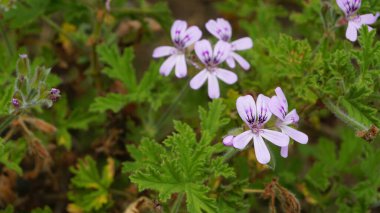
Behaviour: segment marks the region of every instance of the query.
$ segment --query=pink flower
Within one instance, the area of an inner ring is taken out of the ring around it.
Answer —
[[[195,43],[195,50],[196,54],[200,60],[206,67],[194,77],[190,82],[191,88],[197,90],[208,80],[208,94],[211,99],[219,98],[220,94],[219,86],[218,82],[218,78],[228,84],[232,84],[236,82],[238,78],[236,74],[228,70],[223,69],[218,67],[218,65],[225,61],[228,56],[230,52],[230,45],[223,41],[218,41],[213,52],[210,42],[207,40],[202,40]]]
[[[269,106],[272,113],[279,119],[276,125],[283,133],[287,135],[294,140],[302,144],[306,144],[308,141],[308,136],[305,134],[288,126],[289,125],[298,123],[299,117],[295,109],[288,113],[288,105],[287,100],[281,88],[277,87],[275,90],[277,96],[273,96],[270,100]],[[288,155],[288,146],[281,148],[281,154],[285,159]]]
[[[175,73],[178,78],[184,78],[187,74],[187,67],[185,53],[186,48],[193,44],[201,38],[202,34],[198,27],[194,26],[187,28],[187,24],[186,21],[178,20],[173,23],[171,30],[171,37],[175,47],[169,46],[164,46],[158,47],[154,50],[153,55],[154,58],[158,58],[162,57],[169,56],[165,61],[160,68],[160,73],[165,76],[169,75],[174,67],[175,65]]]
[[[357,31],[364,25],[369,25],[375,23],[377,19],[380,15],[379,13],[376,13],[376,15],[371,14],[359,15],[358,16],[357,12],[360,8],[361,4],[361,0],[336,0],[337,3],[340,8],[345,14],[348,21],[348,27],[346,33],[346,38],[353,42],[357,40]],[[368,26],[369,31],[373,30],[374,29]]]
[[[230,40],[232,36],[232,29],[230,23],[224,19],[220,18],[219,18],[215,20],[210,20],[206,23],[206,27],[209,32],[217,38],[226,42],[230,43],[231,47],[231,52],[229,56],[226,60],[226,61],[230,68],[234,68],[235,66],[235,60],[237,61],[244,70],[248,70],[250,67],[249,63],[242,57],[238,54],[234,52],[237,51],[246,50],[252,48],[253,44],[251,38],[247,37],[242,38],[232,42],[230,42]]]
[[[263,138],[267,139],[274,144],[281,147],[287,147],[289,143],[289,137],[285,134],[280,132],[267,129],[264,128],[265,123],[270,119],[272,114],[270,111],[268,106],[270,99],[264,95],[260,94],[257,99],[257,104],[251,95],[242,96],[238,98],[236,104],[238,112],[241,118],[248,126],[250,130],[244,132],[237,136],[233,140],[233,147],[240,149],[244,149],[249,142],[253,139],[255,154],[258,161],[262,164],[267,164],[270,160],[270,154],[268,149],[265,143]]]

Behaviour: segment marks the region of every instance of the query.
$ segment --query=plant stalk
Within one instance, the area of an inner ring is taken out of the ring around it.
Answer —
[[[184,193],[182,192],[183,193],[179,193],[172,208],[171,213],[178,213],[181,206],[182,202],[184,198]]]

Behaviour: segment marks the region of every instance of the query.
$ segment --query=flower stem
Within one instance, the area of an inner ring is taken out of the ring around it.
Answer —
[[[264,190],[262,189],[243,189],[243,192],[246,193],[261,193],[259,194],[264,193]]]
[[[179,193],[172,208],[171,213],[178,213],[182,203],[184,197],[184,193],[182,192],[183,193]]]
[[[17,118],[18,115],[16,114],[12,114],[8,116],[0,125],[0,135],[2,134],[5,129],[6,128],[7,128],[12,121]]]
[[[344,112],[329,99],[327,98],[321,98],[322,101],[329,110],[338,118],[347,124],[355,128],[355,129],[364,130],[366,131],[370,128],[366,126],[348,115]]]
[[[224,157],[224,161],[226,162],[235,155],[239,152],[239,150],[234,148],[229,149],[226,153],[225,153],[223,157]]]
[[[161,132],[162,128],[162,125],[173,111],[177,108],[179,102],[186,92],[188,88],[189,83],[188,83],[184,85],[184,86],[178,95],[173,101],[170,107],[164,112],[160,118],[157,123],[158,129],[159,131],[157,132]]]

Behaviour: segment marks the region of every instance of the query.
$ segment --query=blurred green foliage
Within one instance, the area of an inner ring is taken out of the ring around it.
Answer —
[[[174,19],[171,10],[182,15],[172,4],[165,1],[125,0],[111,0],[111,11],[106,10],[104,1],[94,0],[69,1],[65,0],[0,0],[0,134],[0,204],[1,212],[124,212],[126,208],[136,208],[134,201],[147,196],[148,203],[139,207],[155,212],[266,212],[273,208],[271,200],[264,200],[267,187],[274,178],[297,198],[303,212],[379,212],[380,149],[376,129],[380,124],[380,42],[375,30],[361,29],[358,42],[352,43],[345,39],[346,26],[341,22],[343,15],[334,0],[245,0],[220,0],[200,5],[213,12],[204,16],[212,19],[223,17],[232,23],[234,39],[246,34],[253,39],[255,47],[241,54],[252,64],[248,72],[236,69],[239,79],[238,83],[232,86],[221,85],[222,99],[210,102],[205,87],[195,92],[188,89],[189,80],[198,70],[189,66],[189,77],[184,79],[160,76],[159,69],[163,60],[153,61],[151,54],[154,47],[169,44],[170,27]],[[280,158],[278,147],[270,146],[273,160],[269,166],[257,164],[252,147],[238,153],[221,145],[221,139],[229,132],[241,131],[242,123],[236,111],[235,101],[239,95],[261,93],[271,96],[279,85],[285,93],[291,108],[296,108],[300,116],[299,128],[310,136],[309,145],[290,144],[289,158]],[[52,71],[44,82],[46,88],[58,87],[61,91],[61,99],[48,109],[40,105],[23,111],[21,115],[12,112],[11,101],[17,88],[15,84],[21,72],[16,66],[21,54],[28,54],[30,61],[30,77],[40,66]],[[374,13],[380,10],[380,0],[365,0],[359,13]],[[285,194],[277,193],[271,195],[279,212],[294,212],[294,209],[282,209]],[[202,28],[206,18],[187,20],[192,24],[196,23]]]

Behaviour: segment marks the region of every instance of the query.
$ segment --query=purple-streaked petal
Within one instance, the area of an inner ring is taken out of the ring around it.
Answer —
[[[231,56],[229,56],[226,60],[227,63],[230,68],[235,68],[236,65],[235,62],[234,58]]]
[[[155,48],[153,52],[153,57],[156,58],[164,57],[166,56],[175,54],[177,52],[176,48],[169,46],[161,46],[156,48]]]
[[[285,158],[289,157],[288,156],[288,146],[284,146],[286,147],[281,147],[281,152],[280,152],[282,157]]]
[[[362,24],[369,25],[375,23],[378,18],[380,14],[378,12],[376,15],[370,14],[361,15],[360,18],[361,25]]]
[[[244,70],[248,70],[250,68],[250,64],[242,57],[238,54],[234,52],[231,52],[230,55],[231,56],[235,59]]]
[[[252,96],[251,95],[247,95],[245,96],[241,96],[237,99],[236,104],[236,108],[237,106],[238,113],[242,120],[243,120],[248,126],[250,121],[254,121],[256,117],[256,105],[254,100]]]
[[[236,148],[241,150],[245,148],[250,141],[252,140],[253,136],[251,129],[240,134],[235,137],[234,136],[233,142],[233,146]]]
[[[351,41],[354,42],[357,40],[357,29],[356,24],[351,21],[349,21],[346,33],[346,38]]]
[[[171,28],[171,34],[172,40],[175,44],[179,44],[184,33],[185,33],[187,26],[187,22],[182,20],[176,20],[173,24]]]
[[[286,115],[284,121],[283,119],[283,123],[287,125],[290,124],[294,124],[298,122],[299,120],[299,116],[296,110],[297,109],[294,109]]]
[[[268,106],[270,99],[267,97],[261,94],[260,93],[256,101],[256,103],[257,111],[256,109],[258,122],[261,125],[266,123],[271,117],[272,114]]]
[[[226,146],[233,146],[233,140],[235,136],[231,135],[229,135],[223,138],[223,144]]]
[[[346,5],[347,0],[336,0],[336,2],[340,9],[346,14],[346,8],[345,3]]]
[[[230,55],[231,49],[231,45],[228,43],[221,40],[219,40],[215,46],[214,48],[213,57],[213,63],[215,64],[219,64],[225,61]]]
[[[190,82],[190,87],[195,90],[197,90],[204,84],[207,79],[209,74],[207,70],[205,69],[204,69],[195,76],[194,76]]]
[[[215,99],[220,97],[220,91],[218,81],[216,75],[212,74],[209,74],[208,81],[208,94],[211,99]]]
[[[219,18],[215,21],[216,20],[209,20],[206,24],[206,29],[213,35],[217,38],[226,42],[230,40],[232,34],[232,30],[231,26],[228,21],[225,20],[221,18]]]
[[[281,126],[281,130],[291,138],[295,141],[300,143],[302,144],[306,144],[308,141],[308,136],[302,132],[292,128],[288,126]]]
[[[163,76],[168,76],[172,70],[175,65],[177,61],[177,55],[173,55],[171,56],[165,60],[163,64],[161,65],[160,70],[160,74],[165,75]]]
[[[176,66],[175,73],[178,78],[182,78],[186,76],[187,74],[187,66],[185,56],[184,54],[180,54],[182,55],[178,55],[176,63]]]
[[[272,130],[264,129],[262,129],[260,133],[260,135],[269,141],[276,145],[281,147],[288,146],[289,144],[289,139],[288,135],[284,134],[284,133]]]
[[[277,96],[273,96],[270,100],[269,104],[269,108],[272,113],[281,120],[283,121],[285,118],[286,114],[280,103],[279,98]]]
[[[191,45],[197,41],[202,37],[202,33],[200,29],[198,27],[194,26],[188,28],[181,39],[182,39],[182,43],[183,43],[185,48]]]
[[[247,37],[243,37],[245,38],[241,38],[231,43],[231,47],[233,51],[236,51],[245,50],[249,49],[253,47],[253,43],[251,38]]]
[[[287,113],[288,111],[288,104],[287,99],[282,90],[280,87],[277,87],[275,90],[276,95],[278,98],[280,102],[280,105],[284,108],[284,112]]]
[[[222,69],[223,68],[218,68],[215,72],[216,75],[219,79],[228,84],[234,84],[238,79],[237,75],[234,73],[228,70]]]
[[[270,162],[270,154],[268,149],[263,139],[260,135],[253,134],[254,147],[255,151],[256,158],[258,161],[258,162],[262,164],[266,164]]]
[[[202,63],[206,65],[211,62],[213,53],[212,50],[212,48],[210,42],[207,40],[203,39],[203,40],[196,42],[194,47],[195,51],[196,54]]]

